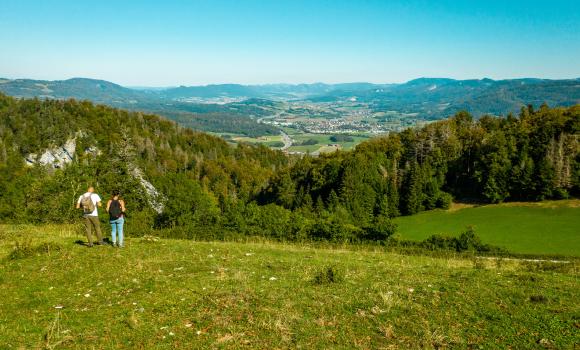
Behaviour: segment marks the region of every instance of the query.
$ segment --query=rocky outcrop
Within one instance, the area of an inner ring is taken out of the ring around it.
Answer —
[[[142,170],[135,166],[131,166],[130,172],[133,177],[138,180],[144,191],[147,197],[148,203],[153,210],[159,214],[163,212],[164,207],[163,203],[165,199],[163,195],[157,191],[157,190],[145,177]]]
[[[52,148],[45,150],[42,154],[38,155],[33,153],[26,156],[25,159],[27,165],[31,166],[37,164],[44,166],[50,166],[54,168],[61,168],[73,161],[76,150],[76,137],[70,139],[66,141],[64,145]]]

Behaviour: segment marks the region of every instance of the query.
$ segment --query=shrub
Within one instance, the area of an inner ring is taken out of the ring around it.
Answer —
[[[316,273],[313,279],[313,283],[316,285],[322,285],[342,282],[344,278],[341,272],[336,267],[332,266],[327,266],[321,270]]]
[[[440,192],[437,198],[436,205],[436,207],[443,209],[449,209],[452,203],[453,198],[452,195],[446,192]]]
[[[25,258],[31,256],[35,253],[30,240],[28,239],[29,240],[17,241],[15,243],[14,248],[13,250],[8,257],[11,260],[13,260]]]

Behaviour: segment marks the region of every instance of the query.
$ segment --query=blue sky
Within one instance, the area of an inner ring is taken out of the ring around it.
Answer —
[[[367,1],[270,0],[128,1],[0,0],[0,77],[59,80],[74,77],[88,77],[108,80],[130,86],[165,86],[219,83],[290,83],[367,81],[372,82],[401,82],[420,77],[450,77],[459,79],[488,77],[496,79],[521,77],[566,78],[580,77],[580,14],[577,1],[522,1],[518,0],[446,1]]]

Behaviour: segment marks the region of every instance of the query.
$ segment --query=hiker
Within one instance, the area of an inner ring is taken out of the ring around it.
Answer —
[[[125,213],[125,203],[123,199],[120,199],[119,195],[120,195],[119,191],[113,191],[111,199],[107,202],[106,209],[109,214],[109,221],[111,225],[112,245],[123,249],[124,243],[123,228]],[[118,236],[118,242],[117,239],[117,234]]]
[[[98,207],[102,206],[101,199],[98,194],[94,193],[94,189],[91,185],[85,194],[81,195],[77,201],[76,208],[78,209],[82,207],[83,211],[83,216],[85,220],[85,224],[87,237],[88,241],[88,246],[93,247],[92,234],[93,229],[96,233],[97,239],[97,245],[103,245],[105,244],[102,237],[101,232],[99,219],[98,214]]]

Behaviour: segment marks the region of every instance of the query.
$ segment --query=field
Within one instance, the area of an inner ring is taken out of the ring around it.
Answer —
[[[329,149],[328,144],[339,144],[342,150],[349,150],[361,142],[369,139],[365,136],[352,136],[353,140],[352,142],[334,142],[329,138],[333,135],[313,134],[303,133],[305,134],[296,134],[290,135],[294,141],[294,145],[288,149],[291,151],[306,152],[312,153],[318,151],[322,153]],[[317,140],[317,144],[311,145],[301,145],[301,143],[307,140],[312,140]],[[332,151],[336,150],[332,147]]]
[[[486,243],[503,247],[514,253],[567,255],[572,256],[580,256],[580,200],[565,200],[561,201],[548,201],[536,203],[511,203],[473,207],[456,207],[446,211],[440,210],[421,213],[417,215],[395,218],[402,239],[422,240],[433,234],[457,235],[469,225],[473,225],[478,236]]]
[[[127,248],[119,250],[108,246],[90,248],[74,243],[82,238],[74,226],[3,226],[0,231],[0,349],[46,348],[51,349],[219,349],[280,349],[291,348],[314,349],[402,349],[417,348],[502,349],[573,348],[580,344],[578,261],[565,264],[411,256],[345,247],[341,249],[319,249],[307,246],[266,243],[225,243],[157,239],[153,237],[127,239]]]

